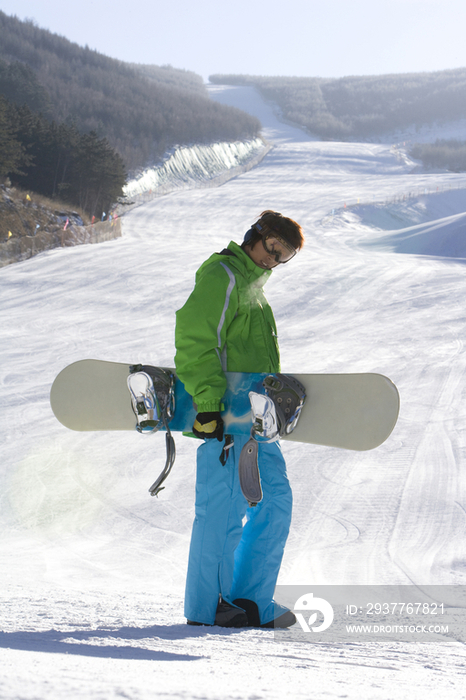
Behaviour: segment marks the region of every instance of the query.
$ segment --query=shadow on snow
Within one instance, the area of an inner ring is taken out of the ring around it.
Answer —
[[[169,626],[154,626],[141,628],[133,627],[125,627],[111,630],[99,629],[85,631],[81,630],[57,631],[58,630],[34,631],[0,632],[0,648],[49,653],[70,654],[93,657],[135,660],[190,661],[204,659],[206,655],[181,654],[162,650],[155,648],[169,641],[203,637],[213,632],[221,636],[229,635],[243,630],[206,627],[191,627],[180,624]],[[144,642],[144,646],[134,645],[130,642]]]

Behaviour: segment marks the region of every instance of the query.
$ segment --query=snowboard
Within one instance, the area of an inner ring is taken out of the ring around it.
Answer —
[[[354,374],[292,374],[306,389],[306,399],[294,431],[281,439],[360,451],[370,450],[382,444],[390,435],[397,421],[399,410],[399,394],[393,382],[383,375],[374,373]],[[136,424],[127,383],[131,364],[86,359],[70,364],[59,373],[52,385],[50,399],[52,410],[58,420],[67,428],[78,431],[94,431],[135,430]],[[236,373],[226,372],[228,387],[223,399],[224,409],[221,414],[225,424],[225,433],[250,435],[252,426],[249,392],[264,393],[262,383],[267,374]],[[169,425],[171,431],[190,432],[197,412],[191,397],[177,377],[175,383],[175,413]]]

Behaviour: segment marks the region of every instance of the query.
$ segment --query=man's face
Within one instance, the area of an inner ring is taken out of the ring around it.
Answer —
[[[256,265],[264,269],[271,269],[282,263],[289,261],[296,254],[296,250],[285,240],[278,234],[269,233],[256,243],[253,248],[246,246],[246,251]]]
[[[252,249],[250,246],[246,246],[246,251],[255,264],[260,267],[264,269],[271,269],[277,266],[280,263],[276,261],[275,256],[267,252],[263,245],[261,241],[258,241]]]

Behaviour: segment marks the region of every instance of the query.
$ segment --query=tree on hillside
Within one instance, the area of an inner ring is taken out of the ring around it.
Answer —
[[[35,73],[29,66],[23,63],[16,61],[9,64],[4,61],[0,60],[0,92],[6,99],[19,105],[27,105],[32,111],[39,112],[46,114],[50,113],[50,98],[46,91],[39,82]]]
[[[106,139],[99,139],[94,131],[80,137],[74,156],[73,169],[70,179],[70,190],[74,196],[74,200],[86,211],[91,215],[99,214],[104,211],[108,212],[110,205],[116,201],[118,197],[122,195],[122,188],[126,181],[124,166],[122,159],[110,146]]]
[[[47,196],[52,197],[56,195],[59,187],[59,183],[63,181],[66,170],[64,154],[72,149],[79,135],[74,127],[58,126],[53,122],[49,122],[41,115],[35,114],[25,105],[19,107],[11,105],[10,110],[16,123],[16,132],[30,159],[27,167],[23,169],[23,172],[14,178],[15,182],[21,186]]]
[[[215,75],[208,77],[211,82],[219,84],[247,85],[256,87],[265,98],[277,102],[285,119],[296,123],[322,138],[353,139],[370,138],[397,129],[466,117],[466,67],[430,73],[348,77],[336,79],[226,75]]]
[[[122,188],[126,181],[124,165],[120,156],[109,144],[107,140],[99,138],[95,132],[88,134],[80,134],[75,125],[59,124],[49,121],[42,116],[34,113],[26,106],[9,105],[11,118],[16,124],[16,136],[22,145],[29,159],[20,172],[11,173],[14,183],[25,189],[29,189],[51,198],[58,197],[72,204],[80,206],[92,216],[98,216],[122,195]]]
[[[42,88],[42,99],[47,94],[50,98],[50,110],[47,114],[57,123],[73,121],[80,133],[96,132],[99,138],[105,137],[111,146],[120,153],[128,169],[135,170],[154,164],[173,146],[240,140],[256,137],[260,130],[260,122],[250,115],[211,100],[200,76],[168,67],[132,66],[71,42],[64,37],[42,29],[32,22],[23,22],[0,11],[0,57],[7,67],[3,71],[6,77],[5,89],[21,86],[20,95],[8,92],[9,98],[19,105],[27,104],[33,111],[46,113],[44,104],[39,104],[41,98],[37,89],[38,83]],[[16,78],[12,81],[12,71],[16,71]]]
[[[24,149],[17,137],[11,120],[7,102],[0,94],[0,178],[4,179],[7,175],[19,173],[21,167],[26,161]]]
[[[422,161],[426,168],[442,168],[454,172],[462,172],[466,171],[466,142],[453,139],[449,140],[438,140],[432,144],[414,144],[410,151],[410,155],[414,158]]]

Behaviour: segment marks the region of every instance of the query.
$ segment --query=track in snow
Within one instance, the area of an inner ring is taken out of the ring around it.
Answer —
[[[413,174],[408,159],[400,159],[390,145],[318,142],[279,122],[259,99],[246,105],[258,111],[275,146],[259,167],[217,189],[176,192],[132,211],[123,219],[123,238],[100,245],[52,251],[0,270],[3,303],[0,322],[3,352],[2,377],[0,496],[2,535],[0,563],[5,590],[2,618],[2,697],[117,697],[152,698],[155,682],[159,697],[268,697],[311,697],[404,698],[409,683],[411,698],[464,697],[464,647],[453,640],[437,644],[376,646],[364,640],[341,648],[304,646],[287,639],[278,644],[267,631],[189,631],[182,616],[182,598],[193,508],[195,443],[179,437],[177,463],[158,501],[146,493],[165,456],[161,436],[70,433],[55,421],[47,403],[53,377],[67,364],[84,357],[172,365],[174,315],[193,286],[195,269],[212,252],[241,237],[263,208],[277,209],[303,223],[308,242],[295,262],[276,271],[265,289],[277,316],[284,371],[323,372],[379,371],[394,379],[403,400],[399,424],[385,445],[367,454],[292,444],[284,445],[295,502],[292,530],[282,569],[280,583],[406,583],[466,583],[465,412],[466,357],[464,347],[466,265],[452,259],[401,254],[365,245],[391,234],[358,223],[357,210],[341,215],[345,202],[384,202],[413,189],[465,184],[465,176]],[[249,100],[248,91],[227,90],[228,100]],[[18,681],[15,669],[20,665],[29,674]]]

